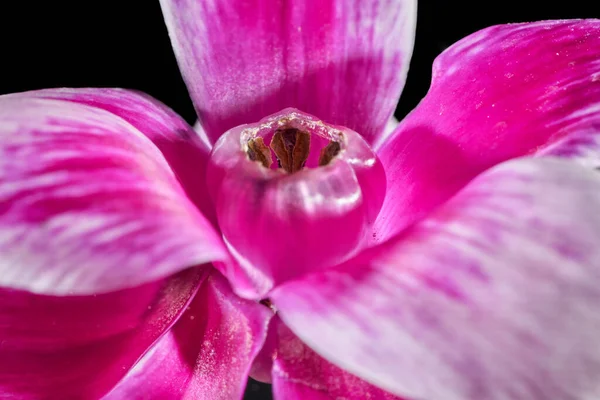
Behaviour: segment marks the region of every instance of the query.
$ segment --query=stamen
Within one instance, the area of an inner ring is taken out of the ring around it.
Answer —
[[[328,165],[331,161],[340,151],[341,147],[339,143],[335,141],[331,141],[330,143],[321,150],[320,155],[318,162],[319,166],[323,166]]]
[[[268,147],[266,146],[262,137],[255,137],[257,138],[248,141],[247,144],[248,147],[247,154],[250,160],[260,162],[265,168],[269,168],[272,163],[272,159],[270,151]]]
[[[275,133],[271,141],[270,146],[277,157],[279,166],[289,173],[294,173],[304,168],[310,149],[310,134],[306,132],[293,128],[287,128],[283,129],[278,129]]]

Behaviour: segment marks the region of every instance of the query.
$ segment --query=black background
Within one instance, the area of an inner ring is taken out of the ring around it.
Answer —
[[[158,0],[115,0],[67,2],[38,0],[10,2],[10,6],[3,4],[0,16],[0,94],[51,87],[124,87],[143,91],[157,98],[172,108],[192,124],[195,120],[194,110],[178,70],[163,21]],[[434,0],[421,0],[419,4],[416,44],[407,83],[395,115],[401,118],[415,106],[428,90],[432,60],[448,46],[466,35],[491,25],[510,22],[524,22],[545,19],[584,18],[600,17],[599,0],[573,0],[552,2],[536,0],[466,1]],[[248,386],[246,399],[270,399],[269,387],[251,382]]]

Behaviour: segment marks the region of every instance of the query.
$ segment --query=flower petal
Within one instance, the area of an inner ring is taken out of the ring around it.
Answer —
[[[189,267],[229,257],[222,242],[208,222],[188,199],[162,155],[147,137],[123,119],[105,110],[68,101],[7,95],[0,97],[0,286],[48,294],[94,294],[131,287],[162,278]]]
[[[204,144],[207,148],[212,149],[213,145],[201,124],[198,120],[194,123],[193,128],[194,130],[200,138],[200,139]]]
[[[277,350],[279,340],[278,339],[277,328],[278,324],[274,322],[279,319],[275,316],[269,324],[269,328],[263,346],[254,359],[253,363],[249,372],[249,376],[253,379],[260,382],[271,384],[272,382],[272,372],[274,355]]]
[[[600,20],[573,20],[504,25],[484,29],[456,43],[439,56],[434,64],[431,88],[425,98],[378,151],[391,185],[376,228],[377,241],[384,241],[446,200],[480,172],[500,162],[527,154],[553,154],[575,159],[594,166],[600,166],[600,40]]]
[[[416,18],[416,0],[332,1],[313,0],[300,2],[254,0],[242,2],[234,1],[160,0],[180,68],[202,124],[213,142],[226,131],[238,125],[253,122],[287,107],[293,107],[315,115],[326,122],[351,128],[372,141],[381,133],[394,110],[406,77],[413,44]]]
[[[475,399],[600,399],[600,348],[597,341],[600,336],[600,217],[600,175],[573,163],[549,158],[516,160],[501,165],[477,178],[455,197],[429,217],[385,244],[344,265],[314,275],[309,279],[285,284],[272,293],[271,297],[283,321],[308,345],[331,362],[385,389],[409,398],[454,400]]]
[[[278,318],[271,322],[275,325],[278,342],[277,352],[273,362],[273,392],[276,400],[328,400],[332,399],[359,400],[369,399],[374,400],[400,400],[400,398],[371,385],[366,382],[331,364],[319,356],[307,346],[296,336]]]
[[[239,399],[243,394],[252,361],[260,349],[266,337],[268,323],[273,314],[269,309],[258,303],[240,299],[234,295],[224,278],[217,274],[212,274],[205,282],[192,303],[171,331],[158,342],[115,389],[104,400],[128,400],[158,398],[167,400],[172,399],[224,400]]]
[[[400,124],[400,121],[393,115],[388,121],[385,127],[382,135],[378,137],[377,141],[373,145],[373,149],[376,151],[387,141],[390,136],[392,136]]]
[[[153,282],[136,288],[92,296],[76,296],[56,297],[0,288],[0,397],[14,399],[46,399],[51,400],[99,398],[110,390],[125,375],[127,371],[162,334],[172,325],[191,299],[200,284],[203,272],[197,269],[190,269],[162,282]]]
[[[212,203],[206,194],[205,175],[205,170],[211,147],[201,129],[192,128],[177,114],[160,102],[143,93],[124,89],[104,88],[60,88],[33,91],[14,94],[10,96],[34,97],[72,101],[106,110],[113,114],[122,118],[148,137],[161,152],[175,174],[179,182],[192,202],[201,209],[204,215],[214,221],[214,214]]]

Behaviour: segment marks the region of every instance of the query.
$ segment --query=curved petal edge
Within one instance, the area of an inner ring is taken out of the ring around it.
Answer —
[[[160,0],[177,60],[202,124],[213,143],[223,133],[236,126],[257,121],[286,107],[293,107],[316,116],[328,123],[345,126],[358,132],[371,142],[381,135],[388,120],[393,113],[405,80],[413,47],[416,18],[416,0],[379,0],[366,3],[359,0],[325,2],[318,0],[295,2],[254,0],[241,3],[229,0],[216,3],[193,0]]]
[[[427,95],[377,151],[392,185],[388,189],[388,194],[375,228],[376,243],[380,243],[393,236],[443,203],[481,172],[501,162],[524,155],[559,156],[596,168],[600,165],[600,20],[581,20],[544,21],[531,23],[500,25],[487,28],[468,36],[445,50],[434,62],[432,83]]]
[[[216,231],[186,195],[169,165],[159,150],[145,134],[119,116],[104,109],[70,101],[42,98],[26,94],[0,96],[0,287],[33,291],[37,293],[58,295],[97,294],[135,286],[160,279],[190,267],[228,258],[228,253]]]
[[[344,265],[280,287],[271,296],[281,318],[300,338],[324,358],[380,387],[409,398],[457,400],[472,399],[592,399],[600,396],[600,348],[597,341],[600,336],[600,216],[596,211],[600,206],[600,175],[574,163],[554,158],[514,160],[500,165],[478,177],[446,204],[427,218],[385,244],[369,251]]]
[[[269,321],[273,314],[269,309],[258,303],[238,298],[232,291],[225,279],[217,273],[212,273],[203,284],[195,298],[172,330],[158,342],[124,379],[104,400],[139,399],[158,398],[168,400],[194,399],[205,400],[224,400],[241,399],[248,377],[249,370],[253,360],[260,350],[265,340]]]

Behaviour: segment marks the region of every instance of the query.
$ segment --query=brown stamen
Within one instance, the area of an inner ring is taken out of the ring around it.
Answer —
[[[323,166],[328,165],[335,156],[340,152],[341,148],[340,144],[336,141],[332,141],[320,151],[320,156],[318,162],[318,166]]]
[[[271,141],[270,146],[277,157],[280,167],[289,173],[294,173],[304,168],[310,149],[310,134],[294,128],[286,128],[284,129],[278,129],[275,133]]]
[[[265,168],[269,168],[272,163],[272,159],[270,151],[268,147],[266,146],[262,137],[257,137],[254,139],[252,139],[247,142],[248,147],[247,154],[250,160],[260,162]]]

